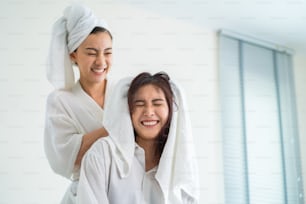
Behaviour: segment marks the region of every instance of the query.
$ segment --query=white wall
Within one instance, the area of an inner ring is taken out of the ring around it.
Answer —
[[[306,202],[305,194],[306,190],[306,148],[305,150],[306,142],[306,125],[305,127],[306,121],[306,94],[305,90],[306,84],[306,54],[296,54],[294,58],[294,67],[295,83],[296,93],[297,99],[296,97],[297,110],[299,126],[299,135],[300,145],[302,164],[302,168],[304,187],[304,202]]]
[[[0,203],[6,204],[37,203],[51,204],[59,202],[68,184],[65,179],[53,173],[48,164],[43,149],[43,129],[44,123],[45,101],[48,94],[52,89],[45,77],[45,61],[49,44],[51,27],[54,21],[58,18],[69,1],[32,0],[26,1],[1,2],[0,25],[1,29],[0,58],[0,91],[1,95],[0,108]],[[223,184],[222,155],[219,123],[217,63],[217,46],[215,33],[202,27],[196,26],[181,18],[170,18],[138,8],[132,5],[118,4],[107,1],[87,0],[87,5],[93,8],[99,16],[104,17],[111,26],[114,37],[114,63],[112,74],[117,78],[129,75],[134,75],[141,71],[150,71],[155,72],[163,70],[169,73],[172,78],[180,82],[185,89],[189,105],[201,175],[201,203],[223,203]]]

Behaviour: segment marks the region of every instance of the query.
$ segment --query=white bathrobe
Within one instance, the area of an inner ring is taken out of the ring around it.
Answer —
[[[62,200],[62,204],[66,204],[75,203],[75,197],[77,185],[77,181],[79,176],[79,168],[73,166],[80,147],[83,135],[94,130],[102,127],[103,111],[82,89],[79,82],[75,85],[75,81],[73,67],[70,57],[70,53],[74,52],[89,35],[92,30],[96,27],[102,27],[110,31],[108,26],[105,21],[95,16],[92,10],[85,5],[75,2],[65,8],[62,16],[53,24],[50,46],[47,61],[47,78],[56,90],[48,97],[47,105],[45,131],[45,151],[51,167],[57,173],[74,181]],[[107,92],[110,87],[108,83]],[[105,103],[107,103],[107,97]]]
[[[168,139],[164,149],[158,166],[147,172],[145,170],[145,159],[144,150],[135,143],[134,134],[126,97],[131,78],[127,78],[120,81],[110,96],[108,105],[105,109],[105,114],[104,127],[109,131],[109,137],[99,139],[87,152],[82,161],[77,200],[78,204],[168,204],[193,204],[198,203],[198,195],[199,191],[198,174],[196,160],[192,138],[191,128],[184,98],[178,86],[171,82],[172,88],[177,106],[174,104],[175,109],[171,123]]]
[[[48,96],[47,103],[44,140],[44,147],[47,158],[54,172],[74,181],[74,183],[68,190],[62,203],[74,203],[76,191],[77,183],[79,176],[79,168],[74,166],[75,161],[80,147],[83,135],[87,133],[102,127],[103,115],[104,111],[82,88],[78,81],[71,89],[61,90],[55,90]],[[105,106],[107,103],[107,99],[112,86],[110,82],[108,81],[106,92],[106,97]]]

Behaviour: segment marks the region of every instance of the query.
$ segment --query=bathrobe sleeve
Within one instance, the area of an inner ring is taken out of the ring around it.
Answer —
[[[198,204],[197,200],[192,197],[183,191],[181,191],[181,193],[183,204]]]
[[[55,91],[48,96],[47,103],[45,124],[44,141],[44,147],[47,158],[53,170],[57,173],[61,175],[70,179],[77,168],[73,167],[82,141],[83,134],[80,134],[80,125],[76,123],[76,121],[72,119],[73,112],[69,106],[69,103],[62,98],[60,91]]]
[[[95,204],[109,204],[109,201],[107,193],[108,192],[109,178],[111,155],[109,145],[104,141],[107,141],[107,138],[100,138],[85,155],[82,161],[81,170],[78,188],[77,197],[77,204],[82,204],[86,203]]]

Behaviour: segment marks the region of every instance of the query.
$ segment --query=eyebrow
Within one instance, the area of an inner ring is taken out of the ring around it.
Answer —
[[[92,50],[96,52],[97,52],[101,51],[99,49],[88,47],[90,48],[84,48],[87,50]],[[108,51],[113,49],[111,48],[108,48],[104,49],[104,51]]]
[[[151,101],[155,102],[164,101],[166,100],[159,98],[161,99],[154,99]]]
[[[146,100],[139,99],[138,100],[134,100],[134,103],[144,103],[145,101]],[[159,98],[157,99],[153,99],[152,102],[155,103],[153,102],[166,101],[163,99]]]
[[[134,100],[134,103],[144,103],[144,100],[139,100],[141,99],[137,100]]]

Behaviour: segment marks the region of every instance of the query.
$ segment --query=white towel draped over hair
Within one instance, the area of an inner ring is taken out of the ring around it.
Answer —
[[[101,27],[105,28],[110,31],[105,21],[97,18],[89,8],[83,5],[79,4],[73,4],[66,8],[62,17],[56,21],[53,27],[51,41],[47,63],[47,77],[49,81],[56,89],[67,88],[71,88],[75,83],[73,70],[72,65],[69,54],[76,50],[80,45],[87,37],[90,33],[95,27]]]
[[[187,194],[193,201],[190,203],[198,203],[199,187],[198,168],[195,155],[190,121],[187,108],[186,102],[180,87],[175,82],[170,81],[174,96],[174,110],[167,142],[162,153],[158,167],[156,177],[163,192],[167,204],[175,200],[181,200],[183,194]],[[116,148],[112,150],[121,177],[124,178],[128,176],[130,171],[134,155],[135,145],[134,133],[130,116],[127,100],[127,92],[131,82],[132,78],[125,78],[119,82],[113,91],[110,96],[108,105],[105,109],[103,124],[108,131],[110,139],[114,142]]]

